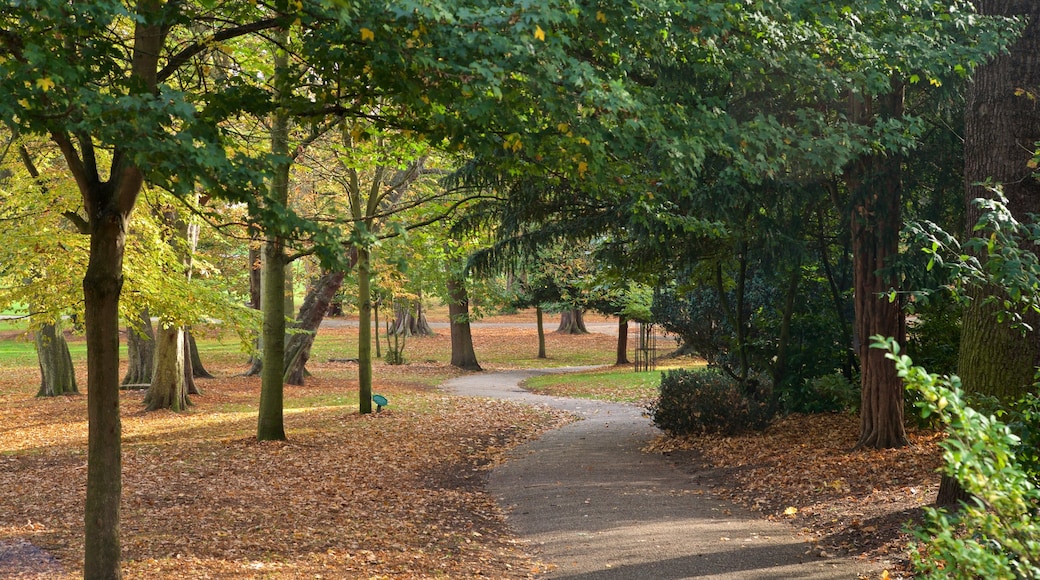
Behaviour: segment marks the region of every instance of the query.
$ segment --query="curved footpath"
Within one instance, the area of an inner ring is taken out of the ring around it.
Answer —
[[[522,401],[570,411],[584,418],[512,450],[506,462],[492,471],[488,489],[506,511],[509,526],[530,544],[543,562],[556,565],[549,578],[602,580],[708,578],[731,579],[854,579],[869,570],[865,563],[850,559],[816,557],[809,544],[795,537],[785,524],[764,520],[737,505],[714,498],[709,488],[696,482],[697,473],[684,473],[661,454],[646,454],[640,451],[658,432],[636,406],[537,395],[519,388],[519,381],[535,375],[581,369],[567,368],[467,375],[445,383],[442,388],[456,394]]]

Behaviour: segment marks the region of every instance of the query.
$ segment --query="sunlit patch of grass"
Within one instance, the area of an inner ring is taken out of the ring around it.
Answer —
[[[543,375],[530,378],[523,382],[523,386],[532,391],[547,395],[594,399],[628,403],[644,403],[657,397],[660,383],[661,372],[673,368],[686,368],[704,366],[704,362],[690,359],[663,360],[654,371],[635,372],[632,366],[610,367],[583,372]]]

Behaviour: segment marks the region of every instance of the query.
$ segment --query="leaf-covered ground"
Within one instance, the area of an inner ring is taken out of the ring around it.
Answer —
[[[200,382],[205,392],[188,413],[143,413],[140,392],[122,395],[124,462],[122,531],[125,575],[129,578],[403,578],[528,577],[542,568],[506,530],[500,510],[481,488],[488,469],[508,447],[567,419],[555,413],[514,404],[452,398],[421,385],[424,364],[406,366],[408,378],[393,381],[396,368],[382,374],[391,378],[376,387],[392,401],[384,412],[361,417],[356,411],[356,383],[343,379],[313,378],[306,387],[287,387],[287,443],[258,443],[254,440],[259,379],[230,376],[230,369],[218,369],[225,378]],[[16,561],[33,562],[25,577],[81,577],[86,437],[85,396],[35,399],[36,369],[6,369],[0,381],[0,551],[12,557],[0,569],[0,578],[17,575]],[[424,365],[436,379],[451,372],[433,365]],[[319,376],[325,373],[318,362],[311,369]]]
[[[853,554],[882,563],[892,578],[907,577],[906,547],[911,537],[905,531],[907,522],[920,522],[923,507],[933,502],[938,489],[940,460],[937,443],[942,436],[931,430],[909,430],[910,446],[892,450],[853,450],[859,435],[859,418],[846,414],[792,415],[775,422],[764,432],[732,437],[703,436],[671,439],[660,436],[647,450],[672,454],[677,464],[695,473],[720,496],[741,503],[771,519],[787,521],[795,530],[811,538],[818,553]]]
[[[356,364],[327,361],[344,355],[357,330],[339,329],[320,333],[307,387],[286,387],[288,443],[258,443],[254,440],[259,379],[233,376],[246,368],[241,355],[207,351],[209,369],[222,378],[199,381],[205,393],[186,414],[142,412],[141,393],[123,393],[124,441],[123,545],[126,578],[520,578],[534,576],[546,569],[504,525],[501,512],[481,487],[488,470],[508,447],[570,419],[541,409],[449,397],[431,387],[459,373],[444,363],[451,344],[445,331],[433,338],[409,338],[406,354],[411,362],[402,367],[376,366],[376,390],[391,399],[384,412],[362,417],[356,413]],[[718,492],[817,539],[818,550],[848,552],[899,564],[907,538],[901,527],[934,497],[938,459],[933,432],[911,432],[912,447],[889,451],[853,451],[859,420],[847,415],[788,416],[763,433],[729,438],[658,439],[647,451],[669,453]],[[0,364],[0,577],[72,578],[81,576],[86,437],[85,396],[35,399],[38,376],[35,366]],[[539,366],[535,331],[528,328],[482,328],[474,334],[478,356],[486,369]],[[549,333],[549,364],[612,364],[616,342],[612,335],[561,336]],[[588,394],[616,396],[619,388],[613,381],[591,381]]]

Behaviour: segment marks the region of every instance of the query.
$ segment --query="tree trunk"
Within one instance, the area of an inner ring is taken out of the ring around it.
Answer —
[[[852,213],[851,220],[854,272],[855,325],[861,369],[861,434],[856,447],[885,448],[901,447],[907,444],[904,422],[903,385],[892,363],[884,358],[884,352],[870,347],[872,335],[894,337],[901,344],[905,344],[905,316],[898,301],[891,301],[886,295],[895,285],[879,271],[897,257],[901,223],[901,162],[898,157],[865,156],[853,164],[846,172],[846,179],[852,199]],[[903,90],[895,81],[891,94],[870,98],[850,97],[850,116],[858,122],[866,124],[876,117],[896,118],[902,115]]]
[[[391,334],[396,334],[404,336],[433,336],[435,334],[429,324],[422,306],[421,296],[411,303],[405,303],[395,307],[395,321],[390,331]]]
[[[85,306],[85,323],[87,346],[88,463],[85,511],[84,578],[121,579],[120,560],[121,434],[121,422],[119,409],[119,300],[123,281],[122,268],[125,243],[126,214],[114,211],[104,205],[87,204],[92,217],[90,259],[83,283]]]
[[[373,326],[375,353],[375,357],[378,359],[382,358],[380,345],[379,326],[379,311],[381,303],[378,299],[372,302]]]
[[[623,316],[619,316],[619,327],[617,344],[615,365],[625,365],[631,363],[627,357],[627,348],[628,340],[629,322],[627,318]]]
[[[473,345],[469,316],[469,300],[465,280],[452,276],[447,280],[447,286],[451,343],[451,365],[465,370],[476,371],[482,370],[478,362]]]
[[[262,256],[263,240],[258,238],[250,241],[248,256],[250,300],[249,304],[253,309],[258,310],[262,308],[261,304],[262,284],[262,264],[263,260]]]
[[[368,414],[372,412],[372,358],[371,315],[372,311],[371,288],[370,256],[367,248],[357,248],[358,288],[359,336],[358,354],[359,370],[359,413]]]
[[[992,193],[978,183],[987,181],[1001,186],[1013,217],[1025,223],[1031,222],[1028,215],[1040,213],[1040,186],[1029,164],[1040,138],[1040,113],[1036,101],[1040,87],[1040,2],[981,0],[974,3],[981,14],[1026,16],[1029,20],[1026,30],[1007,54],[1000,54],[976,70],[968,87],[965,110],[965,193],[967,228],[972,228],[981,213],[972,201],[977,198],[992,198]],[[962,319],[962,336],[958,360],[958,373],[965,391],[982,393],[1009,399],[1022,395],[1033,386],[1035,369],[1040,363],[1040,335],[1035,330],[1026,334],[996,320],[997,307],[981,304],[986,296],[1003,296],[1000,288],[988,287],[975,291]],[[955,505],[967,497],[956,481],[944,476],[935,503],[939,505]],[[1027,311],[1024,321],[1033,329],[1040,328],[1040,315]]]
[[[192,353],[194,342],[189,330],[185,328],[182,333],[183,337],[184,361],[184,376],[185,388],[188,395],[201,395],[202,393],[195,380],[196,376],[193,359],[198,357],[198,352]]]
[[[540,306],[536,308],[536,321],[538,340],[538,353],[537,358],[542,359],[547,358],[546,353],[546,346],[543,319],[543,311]]]
[[[192,378],[204,378],[211,379],[215,377],[204,368],[199,352],[194,334],[189,330],[185,332],[188,348],[189,360],[191,367]],[[189,394],[202,394],[195,392],[189,390]],[[194,385],[194,380],[191,384]]]
[[[183,329],[179,327],[165,328],[161,324],[156,336],[156,362],[152,381],[144,400],[147,410],[169,409],[175,411],[186,410],[190,403],[185,380],[185,342]]]
[[[253,233],[250,241],[248,258],[250,298],[249,305],[256,310],[262,310],[262,286],[263,242],[258,234]],[[248,363],[251,367],[242,376],[260,376],[262,369],[262,338],[257,338],[255,348],[257,354],[251,355]]]
[[[264,246],[262,299],[264,315],[262,339],[263,351],[261,387],[257,434],[257,440],[285,440],[284,421],[284,392],[285,310],[285,269],[287,261],[284,246],[284,240],[276,233],[267,233]],[[270,196],[273,202],[285,205],[288,201],[288,189],[289,161],[288,148],[289,116],[286,107],[279,106],[273,114],[271,133],[271,153],[281,158],[276,164],[270,188]],[[285,46],[288,36],[286,29],[280,29],[273,34],[276,38],[274,83],[280,102],[289,98],[288,58]]]
[[[563,334],[588,334],[583,318],[583,311],[579,309],[571,309],[561,313],[561,320],[556,332]]]
[[[309,358],[310,350],[319,327],[333,299],[339,290],[345,277],[345,272],[328,271],[324,273],[311,287],[301,307],[293,328],[299,332],[291,334],[287,339],[285,357],[286,383],[296,385],[303,385],[306,374],[305,366]]]
[[[154,368],[155,346],[155,334],[152,327],[150,313],[145,307],[140,313],[137,324],[129,324],[127,332],[128,356],[128,370],[121,383],[128,388],[145,388],[138,386],[130,387],[130,385],[150,385],[152,381],[152,375]]]
[[[35,342],[41,374],[41,383],[37,396],[55,396],[74,393],[78,392],[72,360],[66,340],[59,324],[49,323],[43,325],[35,334]]]
[[[773,367],[773,384],[779,386],[786,380],[788,371],[788,360],[791,341],[791,326],[796,305],[796,299],[801,278],[801,270],[800,261],[796,260],[794,266],[791,271],[786,292],[780,330],[777,343],[776,358]]]

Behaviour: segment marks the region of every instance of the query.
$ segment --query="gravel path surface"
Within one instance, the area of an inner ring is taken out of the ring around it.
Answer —
[[[576,413],[584,418],[514,450],[505,463],[492,471],[488,489],[508,513],[508,523],[523,538],[529,541],[543,561],[556,566],[548,577],[572,579],[670,579],[693,578],[745,579],[855,579],[870,569],[865,563],[850,559],[818,557],[811,545],[795,537],[787,525],[766,520],[736,505],[713,497],[709,488],[687,466],[681,471],[665,456],[640,451],[658,432],[636,406],[536,395],[519,388],[519,382],[533,375],[579,369],[557,369],[468,375],[445,383],[443,389],[462,395],[508,399],[555,407]]]

